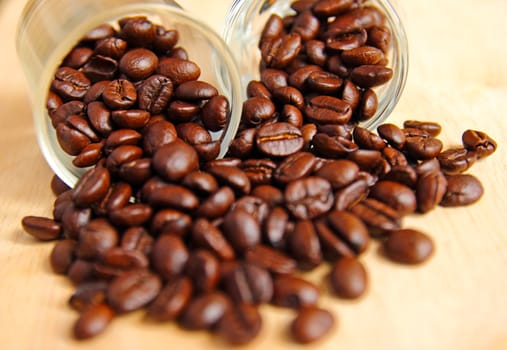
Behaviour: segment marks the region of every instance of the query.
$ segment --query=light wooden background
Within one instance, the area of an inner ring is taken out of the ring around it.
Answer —
[[[453,350],[507,350],[507,233],[506,174],[507,157],[505,151],[507,124],[507,0],[397,0],[397,6],[406,26],[410,44],[410,72],[407,86],[401,101],[389,121],[399,123],[408,118],[441,122],[444,128],[442,139],[448,145],[459,144],[462,131],[470,127],[485,130],[501,145],[493,156],[475,166],[471,172],[482,179],[486,192],[481,202],[471,207],[455,209],[439,209],[427,215],[409,217],[405,225],[425,230],[435,238],[437,250],[434,258],[425,266],[417,268],[400,267],[379,258],[375,244],[364,258],[370,274],[371,285],[366,297],[357,302],[337,301],[326,294],[322,303],[337,313],[339,322],[336,332],[310,349]],[[47,257],[53,244],[39,244],[23,233],[19,224],[22,216],[29,214],[50,215],[53,198],[48,186],[52,174],[38,149],[31,119],[26,86],[14,49],[15,26],[24,0],[12,0],[0,2],[0,271],[0,348],[8,350],[115,349],[217,349],[225,346],[205,333],[186,333],[171,325],[154,325],[144,321],[142,313],[134,313],[115,321],[104,335],[90,342],[76,343],[70,338],[70,328],[77,314],[65,305],[72,289],[68,281],[51,273]],[[265,325],[259,338],[247,349],[299,349],[286,339],[286,325],[293,315],[290,311],[263,307]],[[190,6],[201,11],[200,16],[218,30],[228,1],[188,0]],[[314,274],[316,280],[327,271],[323,268]]]

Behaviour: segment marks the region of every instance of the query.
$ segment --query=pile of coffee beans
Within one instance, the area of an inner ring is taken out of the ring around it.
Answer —
[[[477,160],[493,154],[497,144],[485,133],[473,130],[463,132],[462,146],[445,149],[438,137],[440,126],[435,122],[406,121],[402,128],[392,124],[379,125],[376,134],[355,124],[372,116],[373,86],[389,80],[383,56],[390,40],[381,12],[360,1],[298,0],[292,5],[297,14],[283,19],[272,15],[261,38],[263,81],[251,82],[243,109],[241,130],[231,145],[228,157],[218,160],[211,156],[209,132],[223,127],[228,113],[228,102],[212,87],[197,80],[198,67],[183,56],[184,49],[173,46],[177,32],[152,25],[145,17],[121,19],[119,32],[106,25],[91,32],[67,57],[55,76],[48,102],[48,109],[64,151],[90,161],[74,163],[91,166],[71,190],[55,176],[50,185],[57,196],[52,218],[29,216],[21,220],[25,231],[41,240],[57,240],[49,258],[54,272],[65,275],[77,286],[68,303],[80,314],[74,326],[75,338],[86,339],[101,333],[116,316],[144,308],[149,318],[159,322],[175,321],[186,330],[208,330],[237,345],[248,343],[260,333],[263,321],[257,306],[268,303],[296,311],[289,329],[294,342],[309,343],[321,338],[337,327],[334,315],[319,306],[320,288],[304,278],[304,273],[325,263],[330,265],[326,278],[330,291],[339,298],[352,299],[362,297],[368,286],[367,270],[359,258],[369,247],[371,238],[380,240],[385,257],[397,263],[416,265],[425,262],[434,252],[433,240],[427,234],[402,226],[402,218],[414,212],[425,213],[439,206],[469,205],[480,199],[484,190],[478,179],[464,172]],[[87,156],[94,146],[98,149],[92,158]],[[353,91],[354,104],[345,91]],[[70,102],[80,106],[77,110],[67,106]]]

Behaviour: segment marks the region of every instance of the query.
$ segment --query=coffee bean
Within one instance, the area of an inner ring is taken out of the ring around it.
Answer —
[[[328,57],[326,50],[326,46],[324,41],[319,40],[308,40],[305,44],[304,50],[308,57],[308,61],[319,66],[324,66]]]
[[[215,219],[225,215],[232,205],[235,199],[235,195],[233,190],[228,187],[222,187],[215,192],[206,199],[202,201],[199,207],[196,212],[196,216],[204,217],[208,219]]]
[[[191,300],[183,312],[180,318],[180,323],[183,328],[190,330],[202,330],[211,328],[217,324],[231,306],[231,302],[223,293],[217,292],[212,292],[210,293],[201,295]]]
[[[83,99],[83,102],[87,104],[98,101],[102,96],[102,94],[105,88],[109,83],[110,82],[106,80],[104,81],[100,81],[93,84],[88,90]]]
[[[403,166],[392,166],[391,171],[381,179],[388,181],[392,181],[400,183],[410,188],[415,188],[417,180],[417,175],[415,170],[411,167],[407,165]]]
[[[198,194],[208,195],[213,193],[218,190],[218,184],[214,177],[210,174],[206,172],[200,171],[197,171],[190,173],[183,178],[182,184],[193,191]]]
[[[318,35],[320,28],[320,23],[318,19],[309,11],[304,11],[297,16],[292,26],[291,31],[300,35],[302,41],[307,41],[313,39]]]
[[[127,109],[133,106],[137,100],[137,93],[134,84],[127,80],[122,79],[110,81],[104,89],[102,95],[103,100],[107,107],[113,110],[122,109]]]
[[[273,90],[273,96],[276,101],[281,104],[289,104],[294,106],[299,109],[303,108],[305,103],[304,98],[301,92],[295,88],[290,86],[282,86],[284,87],[279,87]]]
[[[386,145],[384,140],[379,136],[373,133],[362,127],[356,126],[354,129],[353,134],[354,140],[359,147],[364,149],[368,149],[380,151],[385,148]]]
[[[182,186],[172,185],[168,184],[159,188],[150,195],[147,199],[148,204],[154,207],[171,208],[178,210],[187,211],[191,211],[196,209],[199,205],[199,199],[189,190]]]
[[[417,160],[425,160],[430,159],[435,157],[439,154],[442,149],[443,145],[441,141],[437,139],[432,137],[416,136],[411,136],[406,138],[406,142],[404,148],[408,155],[413,158]]]
[[[114,59],[118,59],[123,56],[127,48],[127,42],[120,38],[112,37],[108,37],[97,41],[94,52],[95,54],[110,57]]]
[[[310,220],[299,220],[296,224],[293,232],[287,236],[287,240],[288,248],[292,257],[298,262],[298,267],[304,270],[309,270],[315,268],[322,260],[322,254],[319,240],[313,224]]]
[[[138,89],[138,100],[139,108],[148,111],[152,114],[159,114],[168,106],[173,94],[173,84],[171,80],[165,76],[156,74],[151,76],[144,81]]]
[[[339,189],[350,184],[356,179],[359,172],[359,168],[354,162],[347,160],[334,160],[325,163],[315,174],[315,175],[324,179],[328,180],[334,190]]]
[[[224,281],[225,289],[234,303],[242,303],[257,304],[269,302],[273,295],[273,284],[272,279],[268,271],[261,267],[248,263],[244,263],[225,274]]]
[[[288,84],[288,74],[282,70],[267,68],[269,69],[264,69],[261,73],[261,81],[267,88],[271,93],[277,88],[289,85]]]
[[[379,181],[370,189],[370,197],[378,200],[388,205],[402,215],[406,215],[415,211],[417,206],[416,196],[413,190],[402,184],[390,181]]]
[[[78,319],[74,325],[73,332],[75,339],[87,339],[95,336],[103,332],[107,327],[114,317],[114,312],[108,305],[104,304],[99,304],[90,307],[83,312]]]
[[[303,177],[310,175],[314,169],[316,162],[316,157],[310,153],[304,152],[299,152],[291,155],[284,159],[279,165],[274,173],[274,176],[277,182],[285,184]]]
[[[130,78],[136,81],[148,78],[156,69],[158,65],[158,57],[151,51],[146,49],[140,48],[136,48],[128,51],[122,56],[119,62],[119,67],[121,72],[125,74]]]
[[[391,41],[391,30],[387,27],[381,26],[379,27],[374,27],[368,30],[368,35],[367,44],[378,48],[385,53],[387,52]]]
[[[92,166],[98,163],[98,161],[103,157],[103,153],[104,141],[99,143],[95,143],[89,144],[85,147],[82,150],[72,161],[72,164],[77,167],[84,168]]]
[[[152,319],[158,321],[170,321],[176,319],[183,311],[190,301],[192,296],[193,288],[191,281],[185,277],[180,277],[167,283],[147,309],[147,315]]]
[[[213,254],[206,250],[195,250],[189,257],[184,270],[185,274],[192,280],[194,288],[198,292],[203,292],[203,293],[212,291],[218,285],[220,274],[219,267],[219,263],[217,259]]]
[[[359,166],[360,170],[364,171],[376,176],[382,176],[386,174],[390,171],[390,166],[388,162],[382,157],[382,153],[380,151],[365,149],[360,149],[354,152],[353,152],[348,155],[348,159],[354,162]]]
[[[452,148],[441,152],[437,157],[441,168],[444,173],[448,175],[458,174],[463,172],[470,168],[475,162],[477,158],[477,154],[473,151],[470,151],[464,148]]]
[[[177,86],[187,81],[192,81],[197,80],[201,73],[200,69],[197,64],[191,61],[183,59],[177,58],[168,58],[160,59],[156,72],[163,75],[167,77]]]
[[[245,172],[240,169],[236,167],[227,166],[221,165],[213,165],[208,167],[208,172],[212,174],[219,182],[231,187],[233,189],[238,193],[244,194],[248,194],[251,189],[251,184],[249,179]]]
[[[286,66],[298,55],[302,48],[302,36],[296,33],[290,33],[292,34],[287,34],[280,37],[266,42],[261,49],[262,59],[268,66],[277,69],[282,68]]]
[[[362,29],[353,29],[346,31],[333,32],[329,30],[326,35],[326,47],[331,51],[339,52],[343,50],[349,50],[357,48],[363,46],[366,42],[367,38],[367,34],[366,30],[361,28]]]
[[[47,241],[54,240],[60,237],[62,232],[62,226],[57,222],[51,219],[43,217],[27,216],[22,219],[22,225],[24,230],[29,234],[38,239],[43,241]]]
[[[405,229],[401,230],[395,230],[390,232],[383,244],[384,254],[393,261],[404,264],[411,264],[409,265],[419,264],[427,260],[433,253],[434,249],[433,242],[430,237],[423,233],[412,229]]]
[[[416,167],[415,170],[418,177],[421,177],[427,174],[435,172],[440,172],[441,170],[439,161],[435,158],[431,159],[420,162]]]
[[[370,89],[365,90],[358,105],[356,115],[356,119],[360,121],[365,121],[370,119],[374,117],[378,107],[378,99],[376,94],[374,90],[370,88]]]
[[[79,232],[79,238],[76,250],[77,257],[85,259],[94,259],[99,258],[103,255],[110,249],[114,247],[118,244],[119,239],[117,230],[106,219],[100,218],[92,220],[84,226],[83,226]]]
[[[105,154],[110,154],[114,149],[120,146],[130,145],[134,146],[138,145],[142,138],[142,135],[138,132],[134,130],[124,129],[120,129],[118,130],[112,131],[106,139],[104,147]]]
[[[332,232],[336,236],[344,243],[345,243],[352,252],[356,255],[365,252],[369,244],[369,237],[367,228],[359,218],[353,214],[346,211],[335,210],[331,212],[325,217],[324,222]]]
[[[362,201],[351,208],[351,212],[361,219],[368,227],[370,234],[374,236],[381,236],[390,231],[400,229],[401,214],[383,203],[371,198]]]
[[[68,239],[64,239],[56,243],[53,248],[50,255],[50,263],[53,271],[58,274],[66,274],[74,260],[74,254],[76,245],[76,241]]]
[[[301,128],[303,124],[303,115],[301,111],[296,107],[292,105],[288,104],[285,104],[283,108],[280,115],[280,121],[283,121],[288,123],[296,127]]]
[[[153,269],[164,279],[168,281],[182,273],[185,265],[188,260],[189,254],[187,249],[181,238],[173,235],[162,235],[155,242],[151,255],[151,261]]]
[[[198,169],[199,165],[197,153],[192,147],[180,141],[174,141],[157,149],[153,156],[153,165],[157,173],[163,178],[169,181],[178,181],[188,174]]]
[[[71,204],[66,206],[61,217],[61,222],[64,234],[66,238],[77,239],[79,234],[80,229],[84,226],[90,221],[91,217],[91,209],[85,208],[80,209]]]
[[[435,171],[423,175],[418,178],[416,186],[417,207],[419,212],[425,213],[431,210],[440,203],[444,196],[447,190],[447,181],[444,175],[439,171]]]
[[[111,185],[108,190],[106,195],[102,199],[99,203],[94,206],[94,214],[101,216],[105,216],[111,211],[125,207],[129,202],[132,195],[132,188],[130,185],[123,182],[116,182]]]
[[[491,155],[495,151],[497,147],[497,143],[489,136],[485,133],[480,131],[472,130],[466,130],[462,136],[462,141],[465,148],[472,151],[476,152],[478,159]]]
[[[372,27],[379,26],[383,25],[385,20],[385,15],[379,11],[376,7],[365,6],[363,7],[359,7],[346,12],[341,15],[336,17],[330,24],[328,30],[330,32],[341,32],[348,31],[360,28],[364,28],[368,29]]]
[[[211,98],[204,106],[202,110],[201,119],[204,125],[208,130],[213,131],[219,131],[225,128],[229,119],[230,113],[230,108],[228,99],[222,95],[218,95]]]
[[[130,46],[140,46],[142,47],[150,45],[154,41],[156,33],[156,28],[146,17],[142,16],[136,17],[130,17],[120,20],[121,36],[126,39]]]
[[[126,272],[113,280],[109,286],[107,293],[107,300],[109,305],[117,312],[122,313],[133,311],[141,308],[150,303],[159,293],[161,289],[161,282],[158,276],[144,269],[138,269]]]
[[[363,88],[371,88],[377,86],[382,85],[386,83],[392,78],[393,74],[393,69],[379,65],[362,65],[353,69],[350,74],[350,78],[354,83]]]
[[[310,121],[320,124],[342,124],[346,123],[351,119],[352,111],[349,104],[341,100],[334,97],[321,95],[311,98],[304,110],[305,114]]]
[[[252,196],[257,197],[261,199],[265,202],[271,207],[274,207],[281,204],[283,201],[283,194],[281,190],[273,186],[269,185],[259,185],[254,188],[251,193]]]
[[[87,146],[91,143],[91,140],[85,135],[79,131],[68,126],[61,122],[56,128],[57,139],[59,144],[64,151],[70,155],[77,156]]]
[[[82,70],[86,77],[90,79],[91,82],[95,83],[100,81],[109,80],[113,79],[117,73],[118,69],[118,62],[114,59],[110,57],[99,55],[93,55],[84,66]]]
[[[230,260],[234,259],[235,255],[234,251],[223,235],[221,231],[207,220],[202,218],[197,220],[193,223],[192,230],[192,243],[199,247],[205,248],[211,251],[220,258],[224,260]]]
[[[405,120],[403,124],[404,129],[405,128],[412,128],[421,130],[427,133],[431,136],[435,137],[439,135],[441,131],[441,127],[438,123],[426,121],[409,120]]]
[[[83,283],[91,280],[95,277],[94,274],[94,270],[93,263],[80,259],[76,259],[70,266],[67,272],[67,274],[72,283],[79,285]]]
[[[79,99],[83,98],[89,88],[90,88],[91,84],[90,80],[81,72],[75,69],[68,67],[63,67],[58,69],[56,73],[52,82],[51,89],[59,95],[62,99],[66,100],[70,100]]]
[[[80,312],[84,311],[92,306],[94,306],[105,303],[106,299],[106,292],[108,287],[108,283],[103,281],[98,281],[96,282],[87,282],[80,284],[72,295],[69,300],[69,305],[76,310]]]
[[[447,176],[447,188],[445,194],[439,204],[442,206],[447,207],[460,206],[469,205],[478,201],[482,197],[484,190],[482,184],[477,178],[469,174],[458,174],[454,175]]]
[[[302,90],[306,87],[306,82],[310,75],[314,72],[318,72],[323,70],[317,65],[305,65],[289,75],[288,79],[288,83],[297,89]]]
[[[179,39],[179,33],[177,30],[165,29],[164,27],[156,25],[156,33],[153,45],[156,50],[161,53],[164,53],[172,50],[177,43]]]
[[[299,343],[303,344],[307,344],[320,339],[327,335],[335,326],[335,320],[333,316],[329,311],[313,306],[309,306],[300,309],[296,318],[292,322],[290,326],[290,332],[293,339]]]
[[[204,100],[208,100],[218,95],[218,90],[210,84],[203,81],[187,81],[182,83],[176,88],[175,93],[175,97],[182,100],[188,100],[192,101],[197,100],[197,101]]]
[[[367,287],[368,278],[367,277],[367,273],[360,261],[355,258],[341,258],[333,265],[329,276],[329,280],[332,290],[338,297],[348,299],[354,299],[363,295]]]
[[[238,209],[242,209],[250,214],[261,224],[263,223],[267,216],[269,212],[269,208],[267,204],[262,199],[252,196],[244,196],[235,202],[233,206],[233,210]]]
[[[275,305],[290,308],[299,309],[305,307],[317,305],[316,304],[320,296],[320,292],[318,287],[307,281],[298,277],[289,275],[279,275],[274,278],[274,293],[272,301]]]
[[[301,220],[312,219],[326,212],[332,207],[334,199],[330,183],[325,179],[317,177],[309,177],[290,182],[287,186],[284,194],[287,207],[293,216]]]
[[[405,155],[400,151],[392,147],[388,146],[389,147],[385,147],[382,151],[382,155],[387,162],[391,165],[391,169],[393,167],[404,167],[408,166],[408,161]]]
[[[161,120],[153,123],[149,123],[143,130],[143,149],[148,155],[152,155],[160,148],[175,141],[177,137],[177,133],[175,128],[173,124],[165,120]]]
[[[288,256],[282,252],[264,245],[259,244],[252,248],[247,251],[245,255],[245,258],[247,262],[254,264],[268,270],[273,273],[278,274],[290,274],[295,272],[297,265],[296,261]]]
[[[146,204],[136,203],[137,204],[132,204],[113,210],[109,213],[109,217],[112,223],[118,226],[127,227],[138,226],[142,225],[148,221],[151,217],[153,211],[151,207]]]
[[[251,341],[257,336],[261,329],[262,323],[262,319],[256,307],[246,303],[238,304],[226,311],[216,326],[216,332],[229,343],[233,345],[244,345]]]
[[[255,97],[261,97],[269,99],[271,99],[272,95],[271,93],[263,83],[259,81],[255,81],[253,80],[248,83],[247,88],[247,96],[248,98]]]
[[[267,98],[263,97],[252,97],[243,102],[242,113],[242,120],[252,125],[257,125],[268,119],[272,118],[275,112],[275,106],[271,100]]]
[[[109,171],[104,167],[98,166],[89,170],[84,174],[82,176],[77,183],[72,193],[72,199],[77,206],[83,207],[99,201],[105,196],[110,186],[111,180]]]
[[[400,128],[393,124],[385,123],[377,127],[378,134],[384,139],[391,145],[397,149],[402,149],[404,145],[406,140],[405,136],[403,132]]]
[[[138,226],[134,226],[129,228],[123,232],[120,245],[123,248],[129,250],[137,250],[145,255],[149,255],[151,252],[153,244],[153,237],[142,227]]]
[[[95,51],[87,47],[76,47],[66,56],[62,63],[62,66],[77,69],[81,68],[90,58]],[[96,53],[101,54],[100,51]]]
[[[248,249],[260,243],[261,233],[260,226],[257,220],[253,216],[243,209],[239,208],[231,211],[225,216],[223,226],[224,235],[237,252],[241,253]]]
[[[201,110],[200,105],[194,102],[181,101],[177,100],[173,100],[173,101],[169,103],[169,106],[167,110],[168,120],[175,123],[184,122],[189,122],[193,120],[197,116]]]
[[[249,179],[251,184],[255,186],[257,185],[266,184],[270,183],[274,172],[277,167],[276,163],[269,159],[265,158],[266,159],[249,159],[244,161],[241,165],[241,170],[243,170]]]
[[[168,234],[183,236],[189,232],[192,224],[192,220],[190,216],[180,211],[173,209],[163,209],[156,212],[151,221],[150,231],[159,235]]]

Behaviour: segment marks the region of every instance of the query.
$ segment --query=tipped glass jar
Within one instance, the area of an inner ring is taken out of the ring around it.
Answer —
[[[167,52],[157,53],[159,62],[166,56],[180,57],[185,55],[200,68],[200,79],[217,88],[218,92],[227,98],[229,105],[225,127],[218,131],[211,133],[214,140],[219,140],[220,156],[226,153],[229,144],[235,135],[239,123],[242,99],[242,91],[239,72],[233,56],[221,38],[208,26],[194,19],[171,0],[89,0],[85,1],[65,0],[30,0],[26,6],[18,26],[17,43],[18,53],[29,84],[34,123],[40,148],[51,168],[63,181],[72,186],[83,172],[83,167],[73,165],[74,157],[68,153],[74,153],[76,144],[71,143],[62,148],[67,140],[75,135],[89,143],[82,135],[93,138],[93,134],[107,137],[107,129],[101,134],[96,127],[90,129],[85,118],[68,111],[72,118],[61,125],[59,138],[56,131],[58,122],[48,115],[52,108],[72,100],[81,101],[83,96],[74,98],[68,89],[79,89],[80,80],[74,81],[73,74],[82,74],[84,61],[78,62],[82,58],[79,54],[73,68],[58,72],[64,59],[71,61],[76,58],[67,55],[73,48],[84,47],[82,54],[95,61],[87,71],[85,85],[90,86],[106,78],[108,70],[115,70],[112,79],[129,81],[128,85],[117,84],[118,91],[134,86],[133,94],[140,88],[140,82],[147,77],[128,71],[128,67],[120,70],[121,60],[104,53],[109,48],[102,48],[97,52],[98,41],[93,42],[94,46],[80,45],[88,33],[90,39],[98,33],[91,30],[106,23],[117,33],[123,31],[121,19],[128,17],[145,18],[149,22],[160,26],[161,35],[172,30],[177,32],[178,45],[185,49],[173,53]],[[132,113],[119,111],[117,115],[119,127],[123,124],[138,123],[145,113],[139,112]],[[62,102],[48,100],[48,91],[55,92],[55,80],[59,85],[56,89],[63,94]],[[152,82],[157,86],[167,87],[167,81],[161,78]],[[127,41],[127,48],[147,46],[140,43]],[[142,62],[153,60],[153,56],[142,51]],[[122,50],[121,46],[114,42],[113,48]],[[131,64],[140,57],[132,57]],[[137,103],[132,108],[140,108]]]
[[[334,117],[340,125],[346,120],[349,126],[358,123],[365,128],[373,129],[387,118],[397,104],[404,87],[408,70],[408,52],[407,41],[402,24],[391,4],[386,0],[237,0],[231,5],[224,23],[223,36],[234,54],[240,68],[245,98],[257,93],[259,86],[250,81],[261,81],[272,94],[273,89],[284,84],[284,74],[288,85],[302,91],[307,104],[312,104],[312,96],[325,94],[326,98],[317,98],[305,114],[311,122],[319,124],[332,122]],[[346,102],[351,106],[352,113],[338,101],[326,97],[331,96]],[[322,106],[332,103],[339,107],[326,108],[324,117],[318,113],[322,112]]]

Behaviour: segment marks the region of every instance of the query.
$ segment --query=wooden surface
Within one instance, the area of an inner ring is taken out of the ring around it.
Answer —
[[[339,326],[331,336],[309,348],[358,350],[362,349],[401,350],[507,350],[507,286],[506,173],[507,157],[505,151],[507,124],[507,28],[505,19],[507,0],[397,0],[397,5],[406,26],[410,44],[410,74],[403,97],[389,121],[399,123],[408,118],[437,121],[443,125],[442,139],[446,145],[460,144],[461,132],[469,127],[484,130],[498,141],[500,147],[492,157],[475,165],[471,172],[482,180],[486,192],[481,202],[470,207],[455,209],[440,208],[426,216],[412,216],[405,221],[405,226],[419,228],[429,233],[436,241],[436,255],[424,267],[412,268],[395,265],[380,258],[375,243],[363,259],[369,270],[371,284],[367,295],[358,302],[338,301],[326,293],[321,303],[333,310],[339,318]],[[0,1],[0,216],[0,348],[8,350],[35,349],[200,349],[224,348],[224,344],[205,333],[186,333],[171,325],[154,325],[144,320],[140,311],[116,320],[104,335],[90,342],[78,343],[71,339],[70,328],[77,315],[65,304],[73,289],[67,279],[52,274],[47,259],[53,243],[37,243],[20,230],[20,219],[26,214],[51,215],[53,197],[48,186],[52,174],[38,149],[32,124],[26,86],[14,49],[15,27],[23,0]],[[248,349],[299,349],[286,339],[286,326],[294,314],[290,311],[263,306],[264,325],[261,335]],[[220,15],[227,5],[225,0],[210,2],[194,0],[188,2],[201,9],[203,17],[216,28],[221,24]],[[317,281],[327,271],[324,267],[311,276]]]

